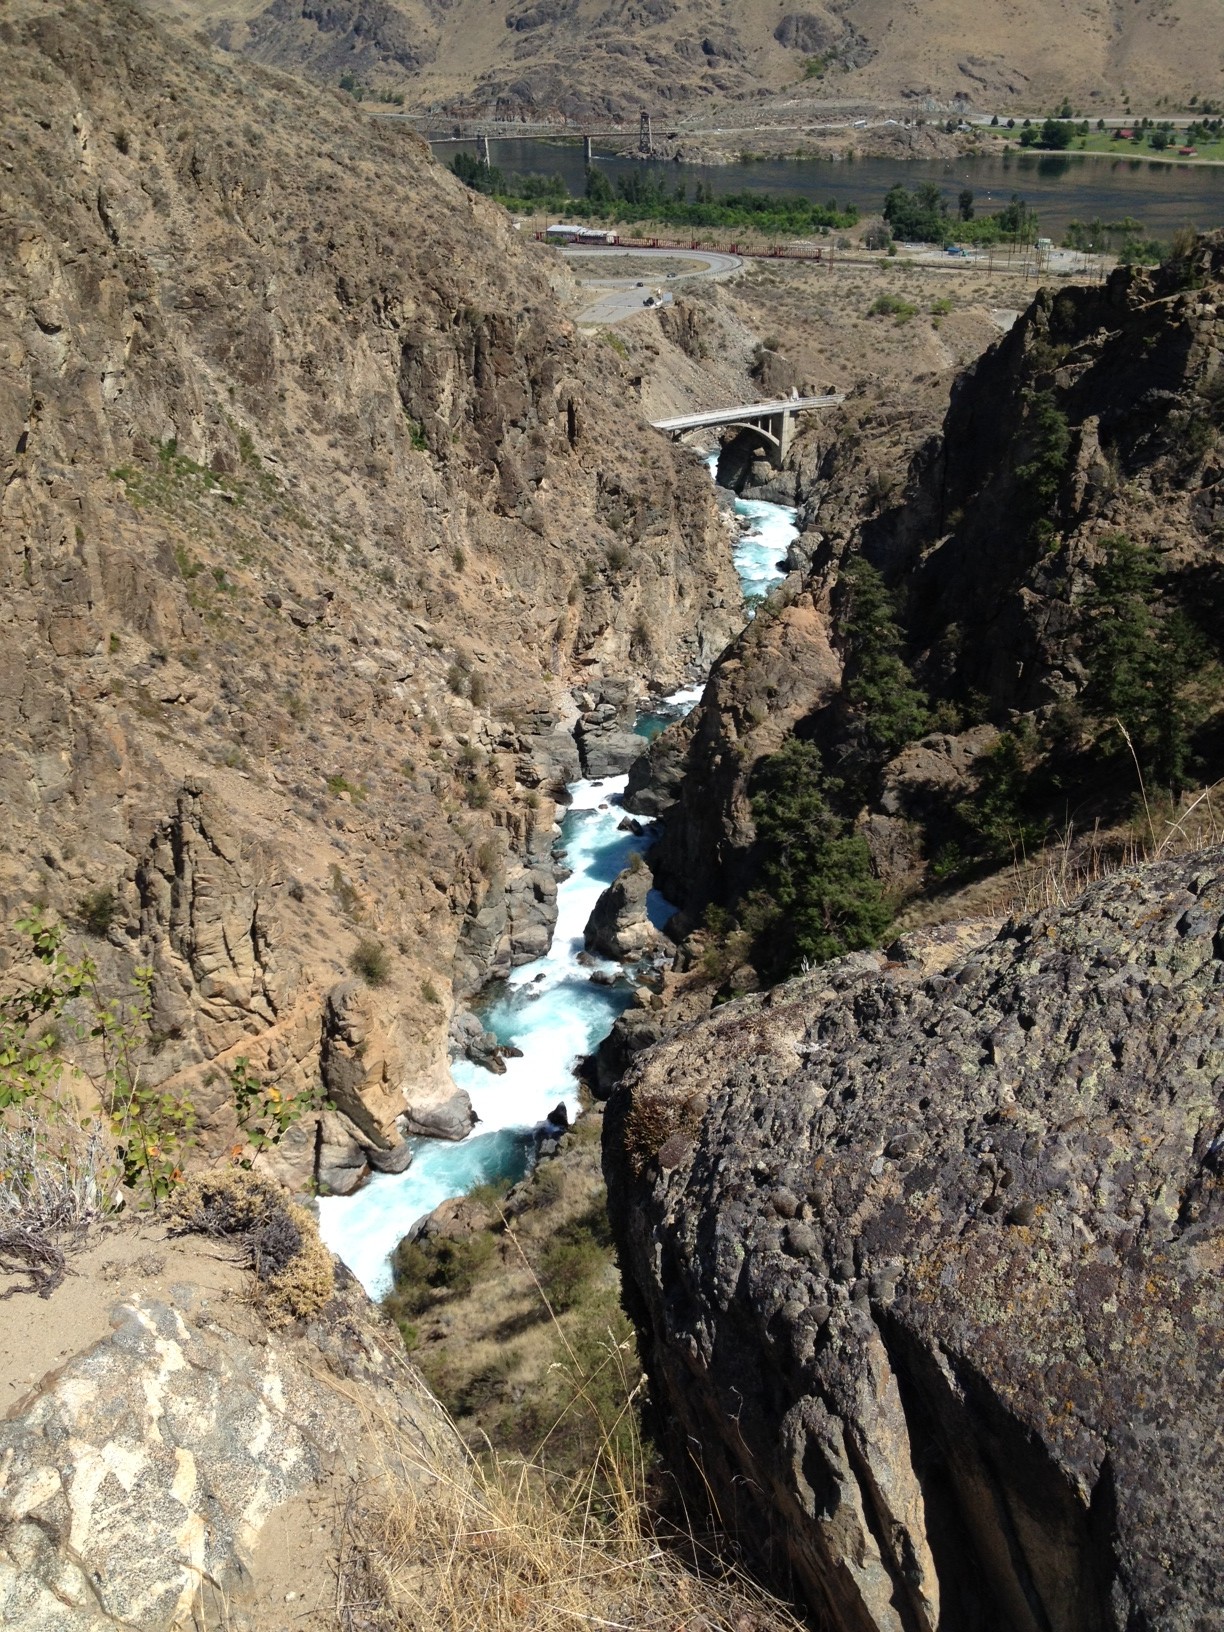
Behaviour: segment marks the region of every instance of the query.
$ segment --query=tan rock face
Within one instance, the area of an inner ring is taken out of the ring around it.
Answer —
[[[1153,100],[1165,94],[1178,106],[1213,89],[1216,18],[1208,0],[1185,0],[1175,26],[1146,9],[1104,14],[1084,0],[1035,0],[1022,15],[976,8],[957,0],[931,0],[919,10],[899,13],[887,0],[806,0],[802,7],[744,0],[731,12],[710,0],[638,5],[619,0],[517,0],[491,18],[476,0],[458,0],[442,13],[420,0],[315,0],[240,4],[236,0],[162,0],[165,9],[205,19],[227,47],[282,66],[309,71],[331,88],[347,70],[366,83],[397,86],[419,108],[506,119],[559,119],[603,126],[614,115],[634,139],[639,108],[652,109],[659,152],[728,161],[739,153],[741,128],[760,144],[760,127],[782,126],[787,150],[834,106],[1016,111],[1102,97],[1101,107],[1119,107],[1141,64]],[[901,134],[918,154],[935,150],[932,121]],[[665,126],[696,109],[705,128],[695,136]],[[838,157],[857,133],[839,123],[835,130]],[[823,64],[822,76],[804,81],[805,64],[815,58]]]
[[[325,994],[348,977],[363,942],[384,986],[370,986],[374,1047],[351,1117],[376,1147],[409,1104],[436,1105],[448,1092],[445,1047],[452,977],[464,992],[548,944],[552,790],[577,770],[568,688],[577,672],[638,689],[674,683],[731,633],[740,614],[739,590],[702,468],[635,417],[618,355],[578,337],[556,307],[539,263],[502,213],[464,191],[408,133],[376,125],[352,106],[210,51],[196,36],[163,33],[143,12],[24,0],[1,23],[7,74],[0,123],[0,196],[8,284],[0,320],[0,786],[6,826],[0,864],[0,965],[19,950],[10,925],[32,899],[103,932],[93,944],[107,989],[119,989],[142,957],[156,972],[147,1073],[197,1103],[210,1150],[233,1137],[227,1077],[237,1061],[290,1092],[318,1085]]]
[[[1117,874],[1067,908],[1005,925],[906,937],[888,956],[860,953],[684,1026],[632,1060],[606,1111],[603,1161],[622,1263],[676,1472],[700,1502],[707,1491],[752,1558],[797,1581],[821,1624],[845,1630],[1120,1629],[1146,1624],[1187,1632],[1212,1619],[1219,1593],[1212,1525],[1221,1439],[1213,1382],[1223,1332],[1219,1147],[1224,1115],[1221,1016],[1224,851]]]

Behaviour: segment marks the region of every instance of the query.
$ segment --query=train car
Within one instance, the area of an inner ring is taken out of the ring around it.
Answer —
[[[546,241],[596,246],[601,245],[615,245],[619,243],[619,235],[613,231],[593,228],[576,224],[558,223],[547,227],[545,235]]]

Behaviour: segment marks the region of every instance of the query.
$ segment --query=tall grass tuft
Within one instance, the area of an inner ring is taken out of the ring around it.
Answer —
[[[562,1478],[535,1461],[464,1452],[456,1431],[455,1451],[464,1460],[451,1467],[434,1451],[423,1450],[390,1424],[376,1424],[384,1459],[347,1515],[336,1602],[344,1632],[555,1632],[561,1628],[609,1628],[640,1632],[799,1632],[803,1624],[785,1606],[733,1572],[694,1536],[668,1531],[655,1522],[644,1499],[647,1459],[634,1424],[642,1380],[625,1347],[612,1342],[595,1365],[614,1370],[623,1399],[623,1419],[607,1430],[590,1468]],[[576,1368],[568,1373],[576,1408],[591,1388],[590,1375]]]

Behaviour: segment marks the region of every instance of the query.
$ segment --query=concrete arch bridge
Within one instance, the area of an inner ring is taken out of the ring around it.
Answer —
[[[652,422],[652,426],[676,440],[693,431],[707,429],[743,429],[758,436],[767,449],[771,463],[778,469],[783,465],[792,438],[795,418],[798,414],[835,406],[845,400],[840,393],[736,405],[728,408],[675,417]]]

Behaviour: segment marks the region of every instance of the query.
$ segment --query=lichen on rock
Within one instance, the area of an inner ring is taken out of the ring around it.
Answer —
[[[1013,922],[926,972],[918,958],[859,953],[759,996],[732,1002],[636,1057],[608,1104],[604,1166],[627,1286],[674,1463],[696,1501],[707,1491],[758,1565],[796,1583],[824,1625],[860,1629],[1199,1628],[1219,1609],[1214,1527],[1222,1444],[1215,1386],[1223,1343],[1221,1150],[1224,1144],[1224,850],[1113,875],[1067,907]]]

